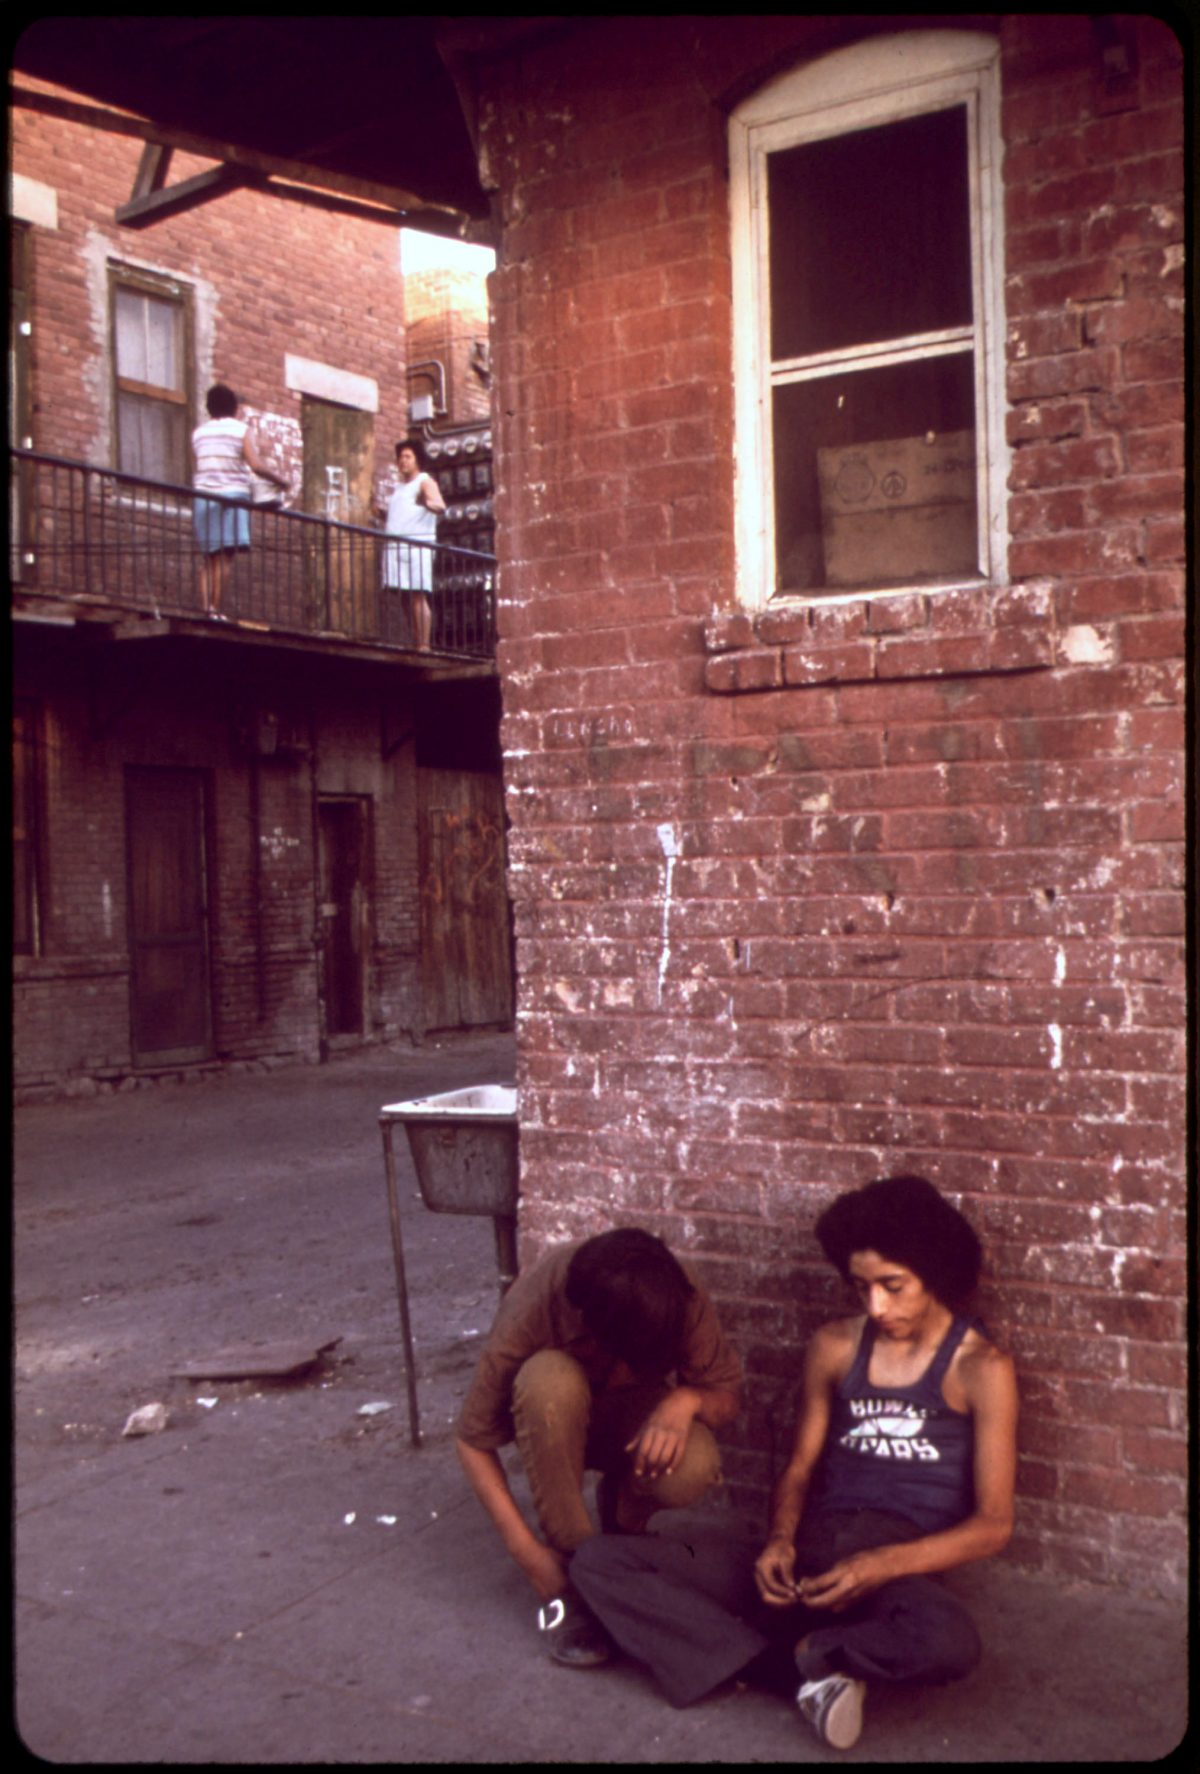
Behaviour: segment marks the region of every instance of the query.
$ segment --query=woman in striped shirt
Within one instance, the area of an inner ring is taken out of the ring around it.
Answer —
[[[220,498],[196,498],[194,506],[195,534],[202,553],[201,580],[205,610],[212,620],[226,620],[220,608],[234,552],[250,546],[250,507],[254,474],[270,480],[286,491],[289,483],[261,457],[248,424],[238,417],[239,401],[232,388],[217,383],[206,393],[208,420],[195,428],[192,440],[196,466],[195,485],[199,492],[215,494]]]

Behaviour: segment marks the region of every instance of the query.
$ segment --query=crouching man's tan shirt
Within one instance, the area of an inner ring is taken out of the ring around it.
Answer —
[[[603,1350],[585,1330],[581,1313],[566,1300],[567,1268],[581,1241],[555,1249],[513,1283],[501,1304],[462,1409],[456,1432],[461,1442],[484,1451],[499,1448],[515,1439],[511,1407],[513,1379],[524,1362],[540,1350],[555,1349],[569,1354],[580,1364],[595,1395],[614,1387],[637,1383],[627,1364]],[[685,1273],[694,1290],[686,1314],[682,1358],[675,1373],[675,1384],[738,1392],[742,1382],[741,1363],[724,1336],[712,1300],[684,1262]]]

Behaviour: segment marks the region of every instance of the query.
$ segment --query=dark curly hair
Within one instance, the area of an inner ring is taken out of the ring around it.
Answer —
[[[920,1176],[906,1175],[876,1180],[862,1188],[840,1195],[818,1218],[814,1230],[825,1254],[846,1281],[850,1280],[849,1261],[853,1253],[870,1250],[915,1272],[929,1291],[949,1308],[962,1307],[975,1291],[982,1266],[982,1249],[976,1233],[961,1213],[947,1202],[932,1183]]]
[[[574,1252],[566,1274],[566,1298],[581,1312],[586,1328],[604,1348],[623,1359],[638,1377],[663,1377],[677,1366],[682,1354],[687,1310],[694,1290],[680,1264],[662,1240],[639,1228],[618,1228],[589,1239]]]
[[[395,456],[398,461],[401,452],[407,449],[412,451],[416,459],[419,469],[423,472],[428,469],[428,456],[423,440],[414,436],[410,436],[398,441],[395,445]]]
[[[236,417],[239,405],[239,398],[235,391],[225,384],[217,383],[210,387],[206,395],[206,408],[211,418]]]

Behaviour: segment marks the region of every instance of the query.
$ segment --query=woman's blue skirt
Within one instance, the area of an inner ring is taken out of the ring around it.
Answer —
[[[250,510],[248,505],[240,502],[197,497],[194,504],[194,520],[196,540],[201,550],[208,554],[250,546]]]

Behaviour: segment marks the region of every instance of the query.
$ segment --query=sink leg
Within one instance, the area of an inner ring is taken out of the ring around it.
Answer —
[[[494,1215],[493,1220],[500,1288],[502,1296],[517,1276],[517,1256],[516,1241],[517,1223],[515,1215]]]
[[[391,1123],[386,1121],[382,1127],[392,1244],[396,1278],[405,1370],[411,1443],[415,1448],[421,1445],[412,1338],[397,1186]]]

